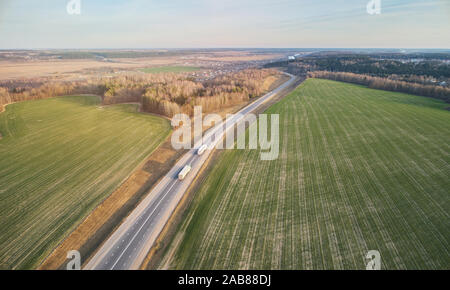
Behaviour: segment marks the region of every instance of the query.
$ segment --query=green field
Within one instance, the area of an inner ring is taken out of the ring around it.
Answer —
[[[194,72],[199,70],[201,69],[197,67],[187,66],[165,66],[161,67],[157,67],[145,68],[139,70],[146,73],[154,73],[152,74],[159,73],[173,73],[190,72]]]
[[[169,243],[159,267],[177,269],[364,269],[368,261],[365,256],[369,250],[378,250],[381,254],[382,269],[450,269],[450,261],[450,112],[442,109],[449,105],[428,98],[370,89],[360,86],[324,80],[309,79],[283,100],[270,108],[267,113],[280,113],[280,156],[275,161],[260,161],[259,150],[229,150],[224,152],[196,194],[175,235]]]
[[[1,223],[0,238],[0,268],[34,268],[71,230],[124,180],[170,133],[170,125],[167,120],[149,115],[137,113],[137,105],[117,105],[105,107],[98,106],[101,98],[90,96],[77,97],[63,97],[18,103],[7,106],[6,111],[0,114],[0,131],[3,137],[0,141],[0,219]]]

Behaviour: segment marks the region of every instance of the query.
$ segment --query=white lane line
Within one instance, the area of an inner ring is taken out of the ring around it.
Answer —
[[[278,88],[262,97],[258,100],[248,106],[237,113],[235,115],[229,122],[222,122],[222,126],[226,129],[222,131],[222,137],[225,135],[227,126],[225,126],[229,123],[233,125],[239,122],[244,116],[258,107],[263,103],[283,89],[291,84],[294,80],[294,76],[290,75],[291,79]],[[157,204],[151,214],[147,218],[138,230],[133,237],[112,267],[111,269],[115,267],[132,242],[140,232],[149,219],[153,214],[159,205],[177,182],[176,179],[174,183],[168,190]],[[191,158],[187,158],[189,163],[200,160],[201,159],[196,158],[194,151],[191,150],[192,155]],[[212,128],[211,132],[206,132],[205,136],[212,137],[216,132],[220,128]],[[142,214],[138,219],[139,221],[145,217]],[[213,140],[216,142],[211,142],[212,144],[216,143],[220,140]],[[139,243],[143,242],[141,239]],[[204,163],[203,161],[199,166]],[[136,225],[136,222],[133,223]],[[153,225],[153,222],[150,224]],[[134,229],[134,225],[132,229]]]
[[[111,270],[114,268],[121,258],[131,244],[147,222],[155,211],[161,202],[166,196],[177,182],[176,179],[175,181],[172,185],[166,192],[155,207],[154,209],[142,224],[138,230],[134,235],[130,241],[120,255],[116,261],[111,268]]]

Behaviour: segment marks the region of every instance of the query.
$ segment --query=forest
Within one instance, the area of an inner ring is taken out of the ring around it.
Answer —
[[[430,60],[420,60],[416,59],[413,61],[402,61],[391,59],[379,59],[366,56],[342,56],[340,57],[330,57],[314,59],[310,59],[305,62],[320,70],[325,70],[341,72],[348,72],[365,74],[369,74],[375,76],[386,77],[391,74],[402,75],[424,75],[433,77],[438,79],[442,77],[446,78],[450,78],[450,65],[441,62]]]
[[[209,112],[238,104],[260,95],[264,92],[263,85],[265,80],[270,76],[280,75],[278,71],[271,69],[248,69],[221,76],[205,81],[196,81],[187,74],[164,73],[160,74],[138,74],[114,77],[110,78],[106,77],[88,79],[80,81],[72,81],[68,82],[39,80],[31,81],[12,81],[0,83],[0,106],[16,102],[41,99],[58,96],[82,94],[90,94],[102,96],[103,105],[108,105],[120,103],[140,103],[142,111],[171,117],[178,113],[193,114],[193,106],[203,106],[203,112]]]
[[[264,67],[269,68],[282,68],[293,74],[335,80],[364,85],[373,88],[406,93],[435,98],[450,102],[450,53],[379,53],[375,54],[361,53],[347,53],[328,51],[330,52],[318,52],[294,60],[273,62]]]
[[[400,55],[396,54],[358,54],[354,53],[338,54],[329,53],[327,54],[322,53],[318,53],[291,61],[285,61],[270,63],[265,67],[275,67],[279,66],[286,67],[293,73],[315,71],[349,72],[381,77],[388,77],[392,75],[403,76],[408,76],[412,75],[419,76],[426,76],[435,80],[446,80],[450,78],[450,54],[404,54]]]
[[[370,88],[411,94],[440,99],[450,104],[450,89],[442,86],[423,85],[419,84],[377,77],[352,73],[342,72],[316,71],[308,73],[308,77],[334,80],[368,86]]]

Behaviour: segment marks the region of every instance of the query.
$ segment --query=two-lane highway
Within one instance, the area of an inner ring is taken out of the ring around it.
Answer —
[[[202,142],[197,142],[193,149],[189,150],[162,179],[151,191],[148,195],[125,220],[119,227],[106,241],[86,265],[84,269],[100,270],[105,269],[115,270],[124,269],[138,269],[179,202],[197,174],[218,142],[222,140],[227,130],[231,130],[246,114],[250,113],[269,100],[275,95],[293,83],[296,78],[292,75],[288,75],[292,78],[276,89],[260,98],[247,106],[221,124],[210,129],[204,134]],[[178,180],[178,174],[185,165],[189,165],[193,168],[183,180]],[[208,149],[201,155],[197,155],[197,150],[203,144],[208,144]]]

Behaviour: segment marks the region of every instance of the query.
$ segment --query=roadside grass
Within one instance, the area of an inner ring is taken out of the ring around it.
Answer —
[[[173,269],[364,269],[368,261],[365,257],[369,250],[378,250],[381,254],[382,269],[450,269],[450,219],[450,112],[444,110],[447,104],[430,98],[370,89],[360,86],[325,80],[309,79],[284,99],[268,109],[267,113],[280,114],[280,156],[275,161],[260,161],[260,150],[228,150],[223,153],[198,191],[185,215],[184,220],[171,240],[159,267]]]
[[[155,74],[158,73],[173,73],[190,72],[194,72],[200,70],[200,68],[191,66],[164,66],[162,67],[158,67],[144,68],[139,70],[143,72]]]
[[[0,141],[0,218],[1,222],[0,237],[0,265],[16,269],[27,269],[34,268],[104,199],[116,189],[127,177],[170,133],[170,125],[167,120],[146,114],[137,113],[137,106],[128,104],[100,107],[100,98],[93,96],[69,96],[36,101],[30,101],[12,104],[6,107],[6,111],[0,114],[0,131],[3,137]]]

